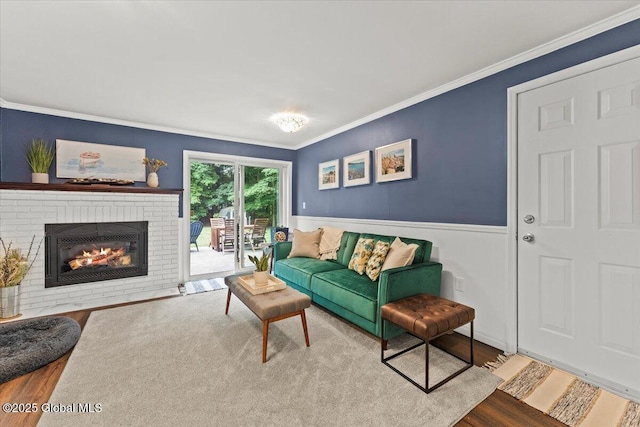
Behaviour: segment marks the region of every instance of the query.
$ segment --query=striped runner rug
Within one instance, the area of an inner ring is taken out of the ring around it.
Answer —
[[[501,356],[496,362],[488,363],[487,367],[504,381],[498,388],[527,404],[571,427],[640,427],[640,404],[616,395],[581,380],[577,377],[522,355],[517,354],[510,356]]]
[[[186,295],[212,291],[218,290],[227,289],[227,286],[224,282],[224,278],[215,278],[213,279],[197,280],[186,282],[184,285],[184,290]]]

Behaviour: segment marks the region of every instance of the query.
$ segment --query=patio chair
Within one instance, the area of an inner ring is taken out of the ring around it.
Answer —
[[[197,243],[197,239],[202,231],[203,229],[203,224],[199,221],[195,221],[190,224],[190,244],[195,244],[196,246],[197,251],[199,251],[198,245]]]
[[[221,242],[224,231],[224,219],[216,217],[217,218],[210,218],[210,234],[211,232],[210,245],[208,245],[218,251],[222,250],[221,249]]]
[[[234,248],[235,219],[224,219],[224,233],[222,246],[222,250],[233,250]]]
[[[247,233],[247,239],[253,251],[255,251],[257,247],[258,249],[260,244],[266,242],[265,236],[266,230],[269,220],[268,218],[256,218],[251,233]]]

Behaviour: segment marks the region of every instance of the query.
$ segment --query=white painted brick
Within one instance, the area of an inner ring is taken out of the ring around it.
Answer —
[[[91,194],[87,196],[85,196],[84,200],[89,201],[104,201],[105,199],[106,198],[99,193],[94,193],[96,194]]]
[[[59,306],[79,305],[90,301],[94,306],[123,298],[135,301],[135,294],[143,294],[145,290],[174,289],[178,282],[178,266],[176,250],[178,246],[178,199],[177,195],[86,193],[14,190],[0,190],[0,236],[24,248],[28,246],[34,233],[38,239],[44,235],[44,223],[59,223],[149,220],[150,267],[148,276],[81,284],[44,289],[44,254],[40,254],[27,278],[23,281],[21,303],[23,310],[50,309]]]
[[[10,200],[20,200],[22,201],[31,199],[31,195],[30,192],[18,192],[10,190],[6,191],[5,189],[5,194],[3,195],[3,199]]]
[[[27,306],[21,302],[21,308],[22,310],[29,309],[29,310],[41,308],[46,308],[56,304],[53,304],[49,301],[44,301],[42,302],[34,303]]]
[[[14,207],[16,206],[18,201],[17,200],[9,199],[8,199],[4,197],[0,197],[0,210],[4,209],[2,208]]]
[[[45,201],[55,201],[59,199],[60,195],[56,192],[45,192],[39,195],[38,194],[37,199]]]
[[[102,296],[106,298],[107,297],[109,297],[119,295],[124,295],[125,292],[121,290],[113,290],[115,291],[110,291],[102,293]]]

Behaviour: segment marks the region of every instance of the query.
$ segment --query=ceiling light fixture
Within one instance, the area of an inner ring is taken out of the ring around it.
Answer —
[[[283,112],[284,113],[279,113],[272,116],[271,119],[274,123],[278,125],[282,131],[289,133],[293,133],[299,131],[309,121],[308,117],[302,114],[295,113]]]

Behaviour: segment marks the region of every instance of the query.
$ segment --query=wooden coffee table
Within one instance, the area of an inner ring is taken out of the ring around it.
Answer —
[[[228,287],[228,291],[225,314],[228,314],[229,306],[232,293],[246,305],[259,319],[263,321],[263,332],[262,363],[266,362],[268,334],[269,324],[284,319],[298,315],[302,316],[301,317],[306,346],[310,346],[307,327],[305,312],[304,310],[310,306],[311,301],[310,297],[288,286],[284,289],[267,293],[257,295],[253,295],[239,283],[238,279],[240,275],[225,276],[225,282]]]

